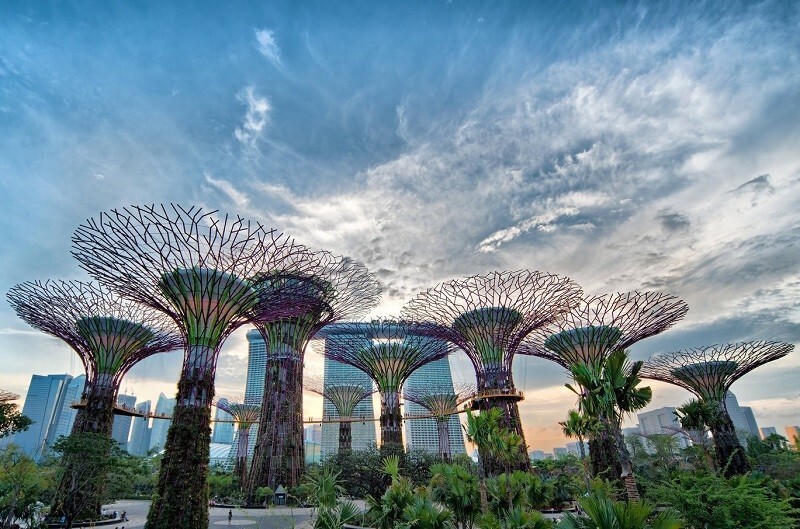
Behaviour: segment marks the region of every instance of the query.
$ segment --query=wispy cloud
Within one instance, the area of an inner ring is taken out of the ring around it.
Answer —
[[[255,33],[258,51],[274,65],[279,68],[283,68],[280,56],[280,49],[275,38],[273,31],[265,28],[263,29],[255,29]]]
[[[237,99],[246,105],[246,110],[241,125],[235,129],[234,134],[235,138],[241,143],[244,148],[252,150],[256,147],[258,141],[262,136],[264,130],[267,126],[271,105],[267,98],[257,95],[253,86],[249,86],[237,95]]]

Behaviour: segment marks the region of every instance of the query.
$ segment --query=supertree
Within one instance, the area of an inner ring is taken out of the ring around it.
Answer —
[[[119,297],[108,290],[87,282],[50,280],[25,282],[12,287],[7,294],[8,301],[22,319],[32,326],[65,342],[78,354],[85,368],[86,379],[79,409],[70,435],[79,436],[92,432],[110,440],[116,400],[122,378],[137,362],[154,354],[182,348],[183,341],[174,324],[162,314],[152,309]],[[99,511],[102,491],[102,478],[81,469],[79,464],[65,458],[63,478],[59,482],[56,504],[52,508],[54,513],[61,513],[70,521],[82,512],[89,517]]]
[[[451,349],[448,343],[438,339],[419,335],[420,325],[408,321],[387,319],[373,321],[366,324],[362,322],[339,323],[334,335],[327,337],[324,354],[327,358],[359,369],[368,375],[376,384],[381,401],[380,429],[381,433],[381,445],[384,452],[402,452],[402,415],[400,407],[400,396],[403,383],[418,368],[430,362],[443,358],[449,354]]]
[[[352,452],[352,422],[354,410],[359,403],[374,394],[374,389],[357,384],[324,384],[324,380],[320,376],[309,377],[308,389],[331,402],[337,412],[339,421],[338,449],[340,453]]]
[[[426,332],[453,344],[465,352],[474,366],[477,382],[477,392],[473,402],[476,409],[500,408],[503,413],[501,426],[510,429],[524,439],[517,403],[524,397],[515,387],[512,374],[512,361],[522,340],[531,332],[571,309],[578,301],[582,293],[581,287],[568,278],[537,271],[522,270],[511,272],[492,272],[486,275],[450,280],[419,294],[405,305],[402,314],[404,318],[419,321],[433,321],[436,325],[427,326]],[[523,469],[529,468],[530,461],[522,442],[517,467]],[[500,465],[485,454],[481,459],[489,470]]]
[[[438,456],[447,462],[451,459],[449,422],[452,415],[458,413],[458,407],[475,395],[475,388],[469,385],[460,385],[449,390],[447,388],[434,386],[430,387],[406,388],[403,395],[404,399],[415,403],[421,406],[433,416],[436,422],[438,443]]]
[[[716,461],[727,477],[746,473],[749,468],[745,452],[736,435],[733,423],[725,407],[725,395],[734,382],[757,367],[785,356],[794,348],[793,344],[770,341],[752,341],[699,347],[658,355],[647,361],[642,371],[643,377],[675,384],[692,392],[701,401],[716,411],[708,425],[714,440]]]
[[[236,461],[234,467],[234,475],[237,477],[240,488],[245,486],[247,474],[247,457],[249,446],[249,441],[250,427],[258,422],[261,414],[261,406],[257,404],[251,404],[245,403],[243,398],[236,396],[226,396],[216,400],[216,407],[230,415],[237,428],[238,434],[238,439],[236,457]]]
[[[153,529],[180,527],[205,527],[208,523],[208,492],[205,486],[208,468],[211,411],[216,365],[221,345],[229,334],[253,317],[252,311],[260,304],[259,292],[252,284],[263,274],[277,270],[303,270],[315,261],[312,253],[289,237],[239,217],[220,217],[196,207],[149,205],[112,210],[82,224],[72,236],[73,254],[88,273],[123,296],[162,311],[175,321],[186,339],[185,355],[178,384],[173,420],[169,429],[154,499],[148,514],[147,527]]]
[[[109,290],[87,282],[50,280],[25,282],[13,286],[7,294],[7,299],[20,318],[32,326],[65,342],[78,354],[85,368],[86,379],[79,409],[72,432],[94,432],[110,437],[113,424],[114,407],[122,379],[137,362],[154,354],[183,348],[183,341],[174,324],[159,312],[115,295]]]
[[[624,349],[645,338],[663,332],[685,316],[688,309],[686,303],[674,296],[657,292],[625,292],[585,297],[581,302],[555,320],[531,333],[519,347],[518,353],[541,357],[555,362],[570,370],[582,364],[594,370],[602,369],[604,361],[612,351]],[[606,422],[590,439],[590,449],[593,475],[608,474],[633,478],[626,446],[620,442],[622,435],[619,424]]]
[[[380,288],[377,281],[364,265],[346,257],[336,256],[324,251],[315,253],[315,264],[302,273],[279,272],[264,275],[258,283],[258,290],[266,299],[290,297],[300,309],[295,314],[276,319],[269,310],[264,317],[257,316],[254,322],[266,344],[266,363],[262,409],[251,472],[247,488],[247,501],[252,502],[258,487],[267,486],[274,490],[277,485],[292,487],[298,484],[305,465],[302,414],[303,364],[306,347],[313,336],[325,326],[347,317],[357,317],[374,307],[379,300]]]

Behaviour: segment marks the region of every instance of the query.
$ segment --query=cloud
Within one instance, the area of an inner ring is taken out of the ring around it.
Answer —
[[[280,49],[274,36],[274,31],[265,28],[263,29],[254,29],[255,33],[258,51],[265,57],[275,66],[282,69],[283,67],[280,56]]]
[[[268,119],[271,109],[271,105],[268,99],[257,95],[253,86],[249,86],[237,95],[237,99],[246,105],[246,111],[241,126],[236,128],[234,132],[234,136],[242,145],[245,149],[250,150],[255,149],[256,145],[268,123]]]
[[[691,226],[691,222],[688,217],[688,216],[682,213],[666,210],[662,210],[656,215],[656,219],[658,219],[662,227],[669,232],[678,232],[687,230]]]

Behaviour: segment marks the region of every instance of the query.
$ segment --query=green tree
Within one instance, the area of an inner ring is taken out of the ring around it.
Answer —
[[[51,469],[44,467],[39,467],[34,460],[25,454],[17,445],[12,444],[0,452],[0,527],[10,527],[17,518],[26,521],[29,526],[33,525],[35,508],[36,504],[44,500],[47,493],[54,485]]]
[[[579,364],[571,366],[571,375],[577,386],[565,385],[579,397],[579,411],[598,419],[602,425],[599,432],[601,436],[609,435],[616,446],[617,453],[622,469],[621,479],[632,482],[633,486],[628,488],[629,495],[639,497],[635,490],[635,480],[632,473],[632,462],[621,432],[621,423],[625,416],[645,407],[653,397],[651,387],[638,387],[642,380],[638,375],[643,365],[642,361],[630,362],[626,351],[618,350],[610,354],[603,362],[588,364]]]
[[[117,499],[114,495],[120,493],[111,484],[119,481],[118,477],[120,472],[125,466],[125,457],[117,442],[101,434],[90,432],[83,432],[60,438],[53,447],[54,452],[60,455],[60,466],[57,477],[60,484],[51,513],[65,517],[68,529],[77,518],[98,519],[101,504]]]
[[[2,438],[27,429],[33,422],[30,418],[20,413],[16,404],[12,402],[20,397],[4,390],[0,390],[0,438]]]
[[[600,423],[598,419],[589,415],[580,413],[576,410],[569,410],[566,421],[558,423],[562,426],[562,431],[566,436],[577,438],[581,462],[584,467],[584,475],[586,491],[590,490],[590,483],[589,470],[586,465],[586,457],[584,444],[584,440],[598,431],[600,427]]]
[[[552,529],[554,526],[553,522],[547,519],[540,513],[536,511],[530,511],[520,507],[518,507],[500,516],[493,513],[488,513],[481,518],[479,525],[479,529]]]
[[[430,485],[430,489],[433,499],[445,505],[453,513],[455,524],[459,529],[472,529],[476,519],[480,512],[480,500],[479,483],[477,477],[462,464],[455,463],[449,464],[440,463],[432,466],[431,471],[432,475]]]
[[[577,516],[570,513],[559,523],[558,527],[568,529],[679,529],[685,526],[676,513],[668,510],[654,515],[654,509],[648,505],[637,501],[615,502],[607,498],[588,497],[579,503],[587,515],[583,516]]]

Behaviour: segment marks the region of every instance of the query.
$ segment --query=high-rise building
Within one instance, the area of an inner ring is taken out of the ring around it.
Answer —
[[[786,426],[785,429],[786,437],[792,447],[797,451],[800,447],[798,445],[800,442],[800,426]]]
[[[568,448],[564,447],[554,447],[553,452],[555,458],[560,458],[565,456],[569,454]]]
[[[740,408],[742,411],[748,426],[749,436],[759,438],[759,430],[752,408],[748,406],[744,406]]]
[[[128,451],[128,441],[133,417],[129,415],[122,415],[114,414],[113,419],[112,433],[111,435],[114,440],[118,442],[121,448]],[[136,402],[136,397],[131,395],[118,394],[117,399],[117,404],[133,409]]]
[[[533,461],[537,461],[544,460],[545,458],[545,453],[541,450],[534,450],[529,453],[530,459]]]
[[[258,330],[253,329],[247,332],[246,336],[248,343],[248,364],[246,382],[245,397],[244,399],[246,404],[261,404],[264,390],[264,383],[266,367],[266,344]]]
[[[151,412],[151,401],[148,400],[140,403],[134,407],[136,411],[144,415],[144,417],[133,417],[130,439],[128,446],[128,450],[132,455],[141,456],[147,455],[150,445],[151,429],[149,425],[150,419],[148,416]]]
[[[750,434],[750,425],[742,408],[738,403],[737,397],[730,391],[728,391],[725,398],[725,407],[733,423],[736,434],[740,441],[746,446],[747,439]]]
[[[214,443],[227,444],[232,444],[234,439],[234,429],[233,417],[228,413],[219,408],[216,408],[215,415],[215,419],[211,441]],[[227,404],[227,399],[221,397],[218,402]]]
[[[578,442],[571,442],[566,444],[567,451],[571,454],[576,455],[574,456],[580,457],[581,453],[580,452],[580,447]],[[588,442],[584,441],[583,444],[584,452],[583,450],[584,455],[589,455],[589,446]]]
[[[449,393],[454,391],[453,384],[448,358],[442,358],[421,367],[409,376],[405,384],[405,388],[412,390],[430,389]],[[405,429],[406,445],[409,450],[418,449],[437,454],[439,447],[436,420],[432,418],[405,420]],[[450,451],[453,456],[466,453],[465,445],[460,421],[456,413],[448,418],[450,443]],[[414,402],[405,401],[405,412],[409,415],[425,415],[429,413],[425,408]]]
[[[70,435],[77,415],[78,409],[71,407],[73,403],[80,401],[84,389],[86,378],[85,374],[75,377],[68,383],[62,404],[54,417],[53,427],[51,428],[46,441],[47,446],[53,446],[59,437]]]
[[[305,442],[310,443],[321,443],[322,435],[322,428],[321,424],[313,424],[309,426],[304,428],[304,438]]]
[[[774,427],[764,427],[760,428],[760,435],[761,439],[764,439],[769,436],[774,434],[777,435],[777,429]]]
[[[59,412],[65,404],[68,386],[73,377],[67,374],[60,374],[56,375],[33,375],[29,387],[21,413],[30,418],[33,422],[26,431],[19,432],[13,437],[13,442],[20,446],[23,451],[34,457],[40,457],[46,450],[51,430],[56,426]]]
[[[686,438],[682,433],[680,424],[675,414],[676,408],[672,407],[664,407],[658,409],[637,414],[639,434],[643,436],[645,447],[651,453],[653,449],[647,441],[647,436],[652,435],[669,435],[674,437],[677,441],[680,448],[684,448],[688,446],[688,442]]]
[[[149,445],[149,449],[159,451],[164,448],[166,441],[168,429],[171,424],[171,418],[176,402],[176,398],[169,399],[161,392],[156,404],[152,426],[151,436]],[[157,417],[169,417],[169,419],[161,419]]]

